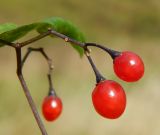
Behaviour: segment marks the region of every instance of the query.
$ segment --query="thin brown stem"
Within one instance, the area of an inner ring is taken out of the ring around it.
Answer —
[[[85,43],[85,47],[91,46],[99,48],[103,50],[109,54],[112,58],[113,59],[120,55],[120,52],[116,51],[111,49],[95,43]]]
[[[20,43],[18,44],[22,47],[23,47],[27,45],[37,41],[51,34],[50,33],[48,30],[47,32],[40,34],[39,35],[35,37]]]
[[[85,49],[85,54],[94,72],[96,77],[96,82],[99,83],[101,81],[106,80],[101,74],[95,65],[90,55],[90,50],[89,52],[88,48]]]
[[[54,35],[65,40],[67,42],[74,43],[72,44],[77,45],[83,48],[84,48],[85,44],[83,43],[68,37],[69,36],[67,36],[56,31],[52,29],[49,29],[51,35]]]
[[[53,68],[52,61],[44,50],[43,48],[35,48],[29,47],[27,51],[22,60],[22,66],[23,66],[28,57],[31,53],[31,52],[35,51],[33,52],[40,52],[47,62],[48,64],[49,70],[47,75],[49,83],[49,90],[48,95],[56,95],[56,93],[52,83],[52,79],[51,75]]]
[[[17,63],[17,74],[23,89],[26,97],[33,113],[39,127],[41,131],[42,135],[48,135],[46,130],[41,119],[39,115],[35,104],[33,100],[29,90],[24,79],[22,72],[21,56],[21,47],[19,47],[18,43],[16,47],[15,50],[16,48]]]
[[[78,41],[68,37],[68,36],[65,35],[55,31],[56,30],[50,29],[47,30],[49,31],[40,34],[37,36],[35,36],[35,37],[20,43],[18,44],[22,47],[23,47],[27,45],[37,41],[47,36],[52,35],[53,35],[65,40],[67,42],[69,42],[79,46],[83,48],[85,45],[84,43]]]

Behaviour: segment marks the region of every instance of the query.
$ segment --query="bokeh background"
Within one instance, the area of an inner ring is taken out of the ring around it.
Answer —
[[[95,86],[95,78],[90,66],[85,57],[81,59],[75,50],[63,41],[59,39],[46,38],[32,45],[36,47],[43,46],[53,60],[55,68],[53,74],[55,88],[59,96],[62,98],[64,107],[62,115],[55,122],[49,123],[43,119],[49,135],[136,135],[159,135],[160,133],[160,85],[160,63],[159,59],[160,51],[160,0],[85,0],[21,0],[0,0],[0,23],[11,22],[21,25],[42,20],[49,17],[58,16],[71,21],[83,31],[87,38],[87,41],[100,43],[116,50],[131,50],[137,53],[143,58],[145,65],[145,75],[139,82],[133,83],[126,83],[118,79],[114,74],[110,57],[100,50],[93,48],[92,55],[96,64],[100,70],[107,78],[115,80],[123,86],[127,94],[127,107],[125,112],[119,119],[115,120],[104,119],[96,113],[92,105],[91,98],[92,91]],[[21,87],[16,75],[16,64],[15,53],[13,49],[6,46],[0,49],[0,135],[41,135],[24,95]],[[41,104],[43,99],[46,95],[48,90],[48,84],[46,74],[48,69],[45,60],[38,54],[34,53],[29,58],[24,67],[24,75],[31,92],[41,115]],[[31,37],[32,34],[26,37],[27,38]],[[24,47],[23,52],[27,51]]]

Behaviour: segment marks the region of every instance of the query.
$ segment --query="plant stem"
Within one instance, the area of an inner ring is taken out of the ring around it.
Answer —
[[[47,32],[40,34],[39,35],[35,37],[20,43],[18,44],[22,47],[32,43],[37,41],[51,34],[50,33],[48,30]]]
[[[112,58],[113,59],[121,54],[120,53],[120,52],[113,50],[98,44],[94,43],[85,43],[85,45],[86,47],[91,46],[93,46],[101,49],[108,53]]]
[[[55,31],[52,29],[48,29],[48,31],[44,33],[42,33],[35,37],[20,43],[18,44],[22,47],[23,47],[27,45],[37,41],[47,36],[52,35],[53,35],[65,40],[67,42],[69,42],[79,46],[83,48],[84,48],[85,44],[86,43],[83,43],[68,37],[68,36],[65,35]]]
[[[101,74],[98,70],[93,61],[90,55],[90,53],[88,49],[86,47],[85,53],[86,57],[87,57],[90,64],[95,74],[96,78],[96,82],[99,83],[101,81],[106,80]]]
[[[68,37],[65,35],[55,31],[51,29],[49,29],[51,35],[54,35],[65,40],[67,42],[74,43],[72,44],[77,45],[83,48],[85,47],[85,43],[83,43]]]
[[[21,47],[17,44],[16,48],[14,49],[16,49],[17,63],[17,74],[23,89],[26,97],[33,113],[39,127],[41,131],[42,135],[48,135],[46,130],[41,119],[39,115],[35,104],[30,93],[25,81],[22,73],[22,69],[21,58]]]
[[[48,74],[49,88],[48,96],[49,94],[49,96],[52,95],[57,96],[55,89],[54,89],[52,81],[51,74]]]
[[[35,48],[29,47],[27,51],[22,60],[22,68],[24,64],[28,57],[31,53],[31,52],[35,51],[33,52],[40,52],[47,62],[48,64],[49,70],[47,75],[49,83],[49,90],[48,95],[55,95],[56,97],[56,93],[54,88],[52,82],[51,74],[53,69],[52,61],[44,50],[43,48]]]

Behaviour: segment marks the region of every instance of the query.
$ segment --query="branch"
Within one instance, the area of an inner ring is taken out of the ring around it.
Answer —
[[[22,71],[21,56],[21,49],[17,43],[16,49],[15,47],[16,51],[17,61],[17,74],[19,79],[24,91],[26,97],[33,113],[39,127],[41,131],[42,135],[48,135],[41,119],[39,115],[35,104],[30,93],[25,81],[23,77]]]
[[[66,42],[69,42],[75,44],[73,45],[77,45],[81,47],[82,47],[85,51],[86,47],[91,46],[99,48],[103,50],[109,54],[112,58],[113,59],[121,54],[119,53],[121,52],[116,51],[111,49],[95,43],[83,43],[73,39],[67,36],[56,31],[52,29],[48,28],[48,31],[40,34],[37,36],[35,36],[35,37],[20,43],[18,43],[21,48],[27,45],[35,42],[41,39],[50,35],[53,35],[62,39]],[[2,43],[15,48],[15,45],[17,44],[9,42],[2,39],[0,39],[0,43]]]
[[[18,43],[21,48],[27,45],[35,42],[41,39],[50,35],[53,35],[58,37],[62,39],[66,42],[69,42],[75,44],[73,45],[77,45],[81,47],[82,47],[85,51],[86,47],[91,46],[99,48],[103,50],[109,54],[112,58],[113,59],[121,54],[119,53],[121,52],[116,51],[111,49],[95,43],[83,43],[73,39],[69,37],[54,30],[50,28],[48,28],[48,31],[40,34],[37,36],[35,36],[35,37],[28,40],[24,41],[20,43]],[[16,43],[9,42],[5,40],[1,39],[0,38],[0,43],[2,43],[12,47],[16,48],[15,45],[16,47]]]
[[[31,52],[35,51],[33,52],[40,52],[47,62],[48,64],[49,70],[47,75],[49,83],[49,91],[48,95],[56,95],[55,89],[54,88],[52,82],[51,74],[53,69],[52,61],[49,57],[45,52],[43,48],[35,48],[29,47],[25,55],[24,54],[24,58],[22,60],[22,66],[23,66],[28,57],[31,53]]]
[[[85,43],[83,43],[68,37],[68,36],[65,35],[55,31],[56,30],[51,29],[47,30],[49,31],[51,35],[54,35],[60,38],[65,40],[67,42],[74,43],[72,44],[77,45],[83,48],[85,47]]]
[[[20,43],[18,44],[22,47],[23,47],[27,45],[35,42],[41,39],[50,35],[53,35],[65,40],[67,42],[69,42],[79,46],[83,48],[85,45],[84,43],[78,41],[68,37],[68,36],[65,35],[55,31],[52,29],[48,29],[48,31],[44,33],[40,34],[39,35],[35,37]]]

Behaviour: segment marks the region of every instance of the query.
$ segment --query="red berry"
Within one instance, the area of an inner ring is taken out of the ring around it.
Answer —
[[[59,117],[60,113],[61,115],[62,109],[62,103],[60,98],[56,96],[52,95],[48,96],[44,99],[42,106],[42,111],[44,116],[47,121],[52,121]]]
[[[126,51],[124,52],[122,52],[119,56],[114,59],[114,71],[119,78],[125,81],[130,82],[138,81],[143,75],[144,73],[144,65],[142,60],[139,56],[132,52]]]
[[[115,119],[121,116],[125,109],[126,105],[126,96],[124,91],[122,87],[117,83],[111,80],[105,80],[105,81],[98,83],[95,88],[92,94],[92,100],[95,110],[102,116],[106,118],[113,119]]]

